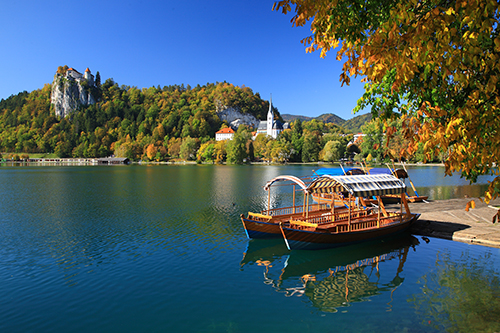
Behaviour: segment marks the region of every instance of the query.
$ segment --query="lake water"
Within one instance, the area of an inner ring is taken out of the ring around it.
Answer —
[[[500,249],[478,246],[431,238],[427,241],[408,235],[394,239],[323,251],[288,251],[281,240],[248,240],[238,216],[242,213],[264,209],[268,198],[262,187],[267,180],[282,174],[301,176],[312,174],[313,165],[276,166],[206,166],[189,165],[167,166],[0,166],[0,332],[278,332],[383,332],[500,331]],[[443,177],[443,169],[438,167],[409,168],[410,176],[420,195],[428,195],[432,199],[480,195],[488,178],[480,179],[481,185],[470,186],[458,177]],[[272,195],[272,205],[278,206],[291,200],[287,191]]]

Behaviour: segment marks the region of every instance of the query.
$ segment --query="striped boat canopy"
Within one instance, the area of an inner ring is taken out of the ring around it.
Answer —
[[[362,197],[377,196],[391,194],[402,194],[406,189],[405,183],[392,175],[382,174],[378,175],[363,175],[341,176],[333,176],[325,175],[315,180],[308,186],[307,191],[309,194],[316,193],[327,193],[347,191],[352,195],[356,197]]]
[[[297,177],[293,176],[283,175],[273,178],[272,180],[268,181],[264,187],[266,191],[273,185],[273,183],[280,181],[287,181],[292,182],[300,186],[302,190],[306,191],[307,187],[303,181]]]

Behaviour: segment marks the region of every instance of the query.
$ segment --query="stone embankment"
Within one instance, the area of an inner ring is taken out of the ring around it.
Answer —
[[[486,246],[500,248],[500,222],[492,223],[492,218],[497,212],[500,205],[500,199],[493,200],[488,205],[475,198],[466,198],[462,199],[438,200],[427,203],[411,203],[410,208],[411,212],[422,214],[419,219],[412,227],[412,233],[417,235],[448,239],[461,242]],[[466,205],[469,200],[474,200],[476,205],[475,209],[465,210]]]

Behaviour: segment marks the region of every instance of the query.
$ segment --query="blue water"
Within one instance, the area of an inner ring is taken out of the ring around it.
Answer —
[[[499,331],[500,250],[431,238],[428,243],[421,238],[411,236],[325,251],[288,251],[281,240],[248,241],[239,218],[239,214],[266,208],[268,198],[262,188],[266,181],[280,174],[309,175],[314,167],[301,165],[289,166],[142,166],[50,166],[0,167],[0,332],[144,332],[186,331],[193,332],[341,332],[345,331],[382,332]],[[290,192],[272,194],[272,206],[278,206],[290,200]],[[457,186],[470,186],[451,182],[441,186],[451,198]],[[422,189],[433,187],[415,178],[414,183],[424,183]],[[427,172],[427,179],[440,174]]]

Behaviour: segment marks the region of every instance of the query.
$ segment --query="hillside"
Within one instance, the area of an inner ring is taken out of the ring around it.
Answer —
[[[0,152],[19,153],[55,153],[61,157],[102,157],[117,153],[117,148],[122,148],[124,157],[140,158],[148,144],[157,147],[159,154],[166,155],[168,149],[187,137],[195,138],[203,142],[214,138],[222,123],[216,112],[219,106],[236,107],[242,114],[250,114],[258,119],[265,119],[270,103],[262,99],[248,87],[239,87],[225,82],[194,87],[173,86],[142,88],[120,86],[111,79],[107,79],[98,89],[100,97],[96,104],[82,105],[65,117],[56,116],[51,101],[52,86],[48,84],[42,89],[28,93],[23,92],[0,101]]]
[[[352,118],[346,121],[343,126],[347,131],[353,133],[357,133],[361,132],[361,127],[372,120],[372,116],[371,113],[367,113],[369,114],[360,115]]]
[[[52,85],[47,84],[41,89],[17,94],[0,100],[0,152],[11,158],[33,154],[54,154],[59,157],[88,158],[111,156],[126,157],[132,160],[165,161],[178,159],[222,162],[226,160],[230,163],[240,163],[244,160],[271,160],[281,162],[307,162],[332,159],[331,151],[322,151],[330,141],[337,141],[342,144],[334,153],[343,155],[350,139],[340,127],[347,125],[355,131],[364,122],[363,118],[346,121],[334,114],[325,114],[315,118],[286,115],[281,116],[273,106],[276,117],[286,120],[301,119],[305,121],[282,132],[278,141],[261,135],[254,139],[252,133],[260,120],[266,118],[269,107],[269,101],[262,100],[259,94],[246,87],[239,87],[225,82],[193,87],[181,85],[141,88],[120,85],[108,78],[102,85],[96,72],[95,86],[91,84],[93,78],[89,70],[86,78],[78,72],[74,73],[69,69],[58,74]],[[250,127],[239,126],[233,141],[215,141],[215,133],[234,121],[227,115],[237,113],[240,121],[246,116],[255,120]],[[81,99],[82,93],[93,95],[92,104]],[[63,112],[57,112],[57,106],[69,105]],[[81,86],[71,94],[71,88],[77,84]]]
[[[335,114],[327,113],[328,114],[323,114],[317,117],[311,117],[298,115],[284,114],[281,115],[285,122],[291,122],[299,118],[302,121],[309,121],[313,119],[319,120],[325,123],[333,123],[344,128],[348,132],[352,133],[356,133],[361,132],[361,126],[370,121],[372,118],[371,114],[366,114],[357,116],[352,118],[348,120],[345,120]]]

